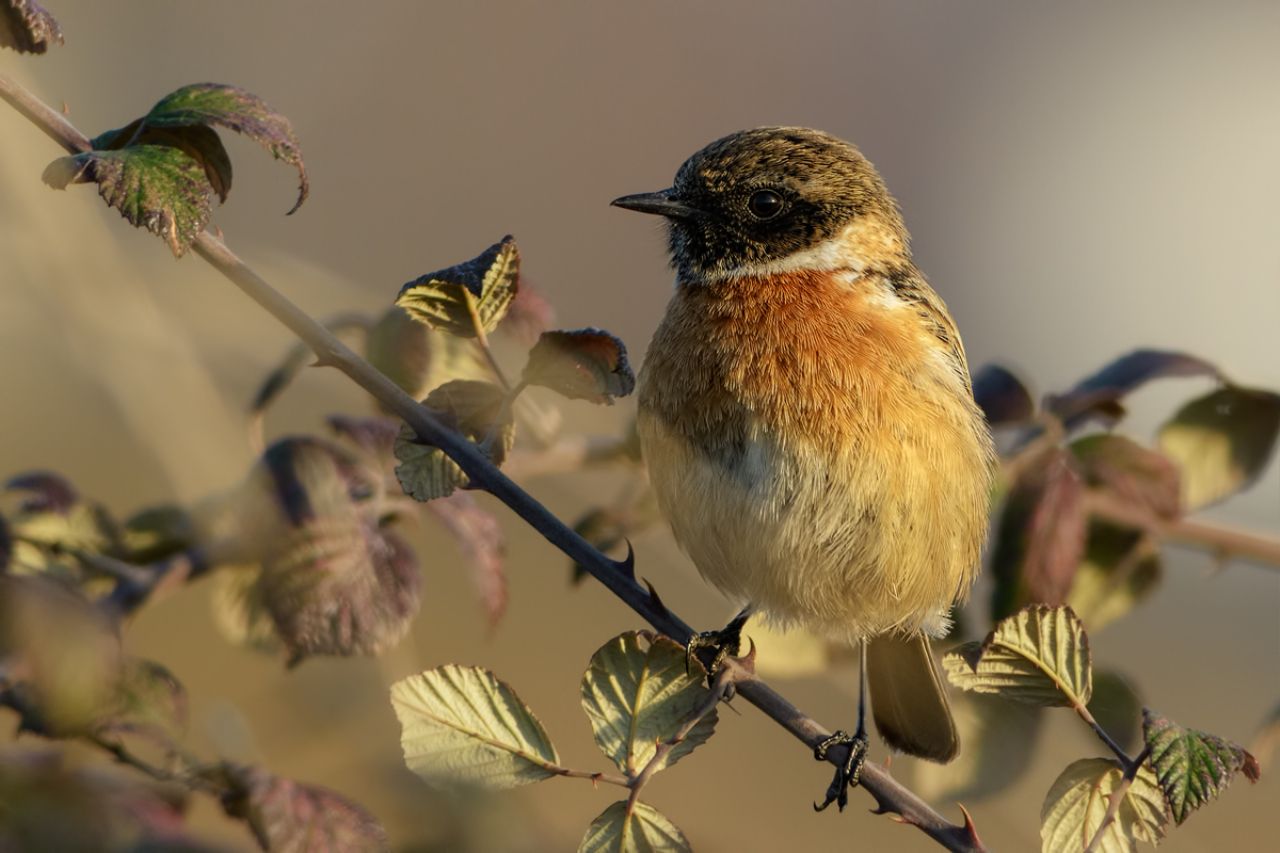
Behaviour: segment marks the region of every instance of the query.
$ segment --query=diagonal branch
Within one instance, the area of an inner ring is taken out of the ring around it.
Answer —
[[[313,349],[320,363],[338,368],[408,424],[423,442],[439,447],[460,466],[473,484],[493,494],[551,543],[583,567],[653,627],[684,646],[692,634],[690,627],[665,607],[654,592],[639,583],[633,574],[631,556],[619,563],[600,552],[494,466],[467,439],[441,424],[430,412],[335,337],[330,331],[283,296],[212,234],[205,231],[193,243],[196,252]],[[877,765],[865,766],[860,785],[877,801],[877,811],[897,814],[949,850],[976,853],[985,849],[972,830],[972,823],[953,824]],[[731,660],[724,665],[741,669],[731,675],[738,693],[812,750],[831,733],[739,663]],[[89,141],[63,117],[20,86],[0,74],[0,96],[72,154],[89,149]],[[841,766],[847,757],[847,747],[830,749],[826,760]]]

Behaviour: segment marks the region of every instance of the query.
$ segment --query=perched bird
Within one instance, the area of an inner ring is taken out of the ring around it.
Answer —
[[[846,803],[868,749],[864,719],[869,685],[876,727],[891,748],[944,763],[958,754],[958,736],[928,641],[946,632],[951,606],[966,597],[976,576],[986,525],[995,454],[987,425],[973,398],[963,345],[946,307],[914,264],[901,214],[874,167],[852,145],[814,129],[779,127],[741,131],[713,142],[684,162],[670,189],[618,198],[614,206],[666,217],[676,289],[652,342],[640,376],[638,429],[645,458],[664,516],[701,575],[744,608],[724,630],[697,635],[689,647],[736,648],[742,625],[751,613],[859,646],[862,662],[857,731],[837,733],[814,751],[821,760],[836,743],[849,744],[849,754],[819,807]]]

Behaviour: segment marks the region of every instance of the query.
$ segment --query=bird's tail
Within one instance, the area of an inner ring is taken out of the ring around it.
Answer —
[[[879,636],[869,642],[867,653],[867,674],[875,723],[880,735],[891,748],[944,764],[955,758],[959,750],[959,739],[945,691],[931,653],[928,636],[921,634],[909,637],[890,635]]]

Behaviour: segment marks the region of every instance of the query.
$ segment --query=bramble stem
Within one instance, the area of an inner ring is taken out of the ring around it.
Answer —
[[[1142,764],[1150,753],[1149,745],[1140,753],[1138,757],[1125,767],[1121,783],[1111,795],[1105,815],[1085,849],[1083,853],[1094,853],[1100,844],[1107,829],[1117,818],[1120,807]]]

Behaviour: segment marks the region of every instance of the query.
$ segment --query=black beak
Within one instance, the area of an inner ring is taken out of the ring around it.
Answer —
[[[645,213],[655,214],[674,219],[686,219],[696,215],[699,211],[674,198],[672,189],[657,192],[628,195],[616,199],[611,202],[612,206]]]

